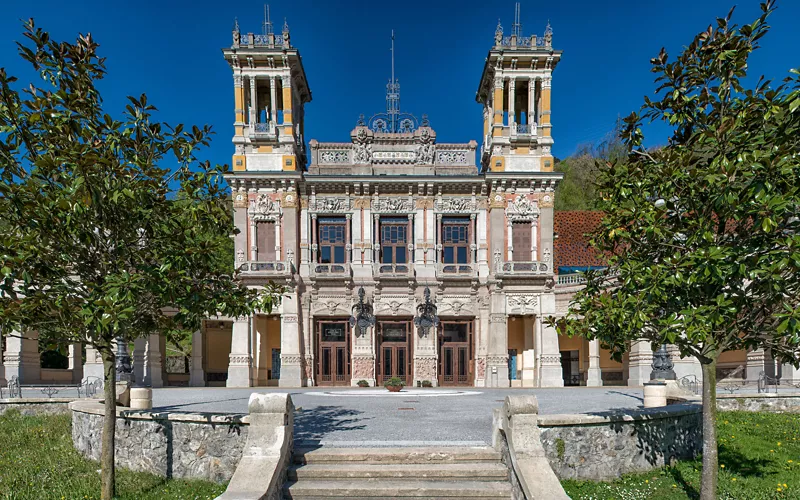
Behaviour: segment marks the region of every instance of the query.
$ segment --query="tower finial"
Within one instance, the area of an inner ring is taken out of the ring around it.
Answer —
[[[500,19],[498,17],[498,22],[495,33],[495,44],[496,46],[500,46],[502,42],[503,34],[503,27],[502,27]]]
[[[238,17],[235,17],[234,22],[233,32],[238,32],[240,31],[238,21]]]
[[[387,93],[386,97],[387,105],[387,116],[389,120],[389,130],[392,132],[396,132],[397,119],[400,111],[399,104],[399,84],[395,77],[395,68],[394,61],[395,57],[394,46],[395,37],[394,30],[391,31],[391,78],[389,83],[387,86]]]

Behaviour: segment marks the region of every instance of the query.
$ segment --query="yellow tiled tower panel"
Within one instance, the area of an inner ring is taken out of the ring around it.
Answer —
[[[542,89],[542,97],[541,99],[542,113],[541,117],[542,133],[544,137],[551,137],[551,89],[549,86]],[[541,171],[545,172],[549,172],[553,171],[554,161],[553,156],[549,155],[541,157]]]
[[[244,135],[244,123],[245,119],[244,110],[244,101],[245,103],[244,89],[243,85],[235,85],[234,88],[235,112],[235,135],[240,137]],[[246,170],[246,158],[242,155],[233,155],[232,160],[232,167],[234,171],[242,171]]]
[[[494,109],[494,124],[501,126],[503,125],[504,108],[503,93],[503,86],[494,88],[494,95],[493,99]],[[495,127],[493,131],[493,136],[502,136],[502,127]]]

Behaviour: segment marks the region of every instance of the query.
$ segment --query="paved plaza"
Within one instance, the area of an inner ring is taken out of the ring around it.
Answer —
[[[443,445],[483,445],[491,442],[492,409],[501,406],[506,395],[535,394],[539,401],[541,414],[606,412],[610,410],[638,408],[643,404],[641,388],[607,387],[601,388],[526,389],[410,389],[394,395],[383,389],[332,389],[320,388],[298,389],[257,388],[251,389],[203,388],[166,388],[153,390],[154,411],[246,413],[249,396],[252,392],[290,392],[297,410],[295,420],[295,438],[299,445],[316,444],[346,446],[414,446],[432,442]]]

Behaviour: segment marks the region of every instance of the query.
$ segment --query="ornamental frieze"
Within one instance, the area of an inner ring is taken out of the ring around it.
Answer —
[[[470,197],[465,198],[457,197],[444,197],[436,201],[435,207],[436,211],[443,213],[458,213],[473,212],[477,210],[477,202]]]
[[[514,295],[509,294],[507,297],[507,310],[509,314],[519,314],[524,315],[537,313],[538,299],[538,295],[530,295],[526,294]]]
[[[509,202],[506,211],[506,213],[509,219],[530,219],[539,215],[539,211],[538,202],[530,199],[527,195],[519,195]]]
[[[372,210],[376,213],[408,213],[413,211],[412,202],[408,197],[377,197],[372,200]]]
[[[490,208],[506,208],[506,199],[503,195],[499,193],[494,193],[491,198],[489,205]]]
[[[341,213],[350,211],[350,200],[345,197],[323,197],[317,196],[313,204],[311,202],[311,210],[316,212],[337,213]]]

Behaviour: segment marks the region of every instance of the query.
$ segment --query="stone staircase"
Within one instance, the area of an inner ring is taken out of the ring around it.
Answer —
[[[479,499],[511,499],[511,490],[508,468],[501,461],[500,453],[489,447],[373,448],[333,448],[324,447],[315,449],[295,449],[284,492],[285,499],[302,499],[306,500],[340,498],[373,499],[400,498],[431,499],[472,498]]]

